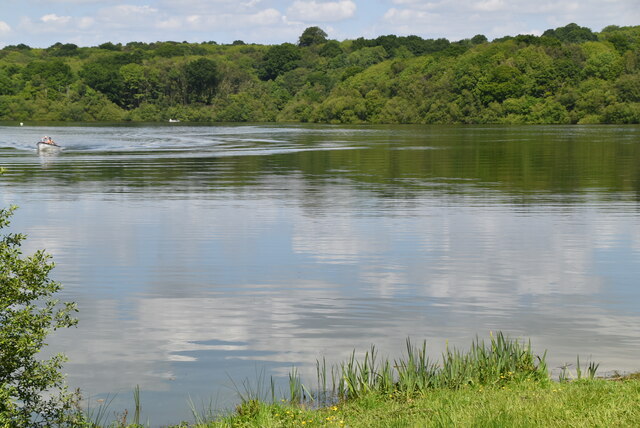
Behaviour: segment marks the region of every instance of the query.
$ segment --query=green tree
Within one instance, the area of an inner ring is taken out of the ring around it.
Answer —
[[[325,43],[327,40],[327,33],[317,26],[315,26],[306,28],[299,38],[298,46],[303,47],[310,46]]]
[[[29,46],[21,43],[17,45],[9,45],[5,46],[2,50],[9,51],[30,51],[32,48]]]
[[[10,77],[4,70],[0,69],[0,95],[11,95],[14,93],[14,89],[11,78]]]
[[[506,64],[502,64],[494,67],[490,72],[489,75],[482,79],[478,85],[478,89],[481,94],[483,102],[487,104],[493,101],[501,102],[508,98],[516,98],[522,96],[526,91],[526,84],[525,75],[516,68]]]
[[[119,106],[125,108],[130,104],[125,87],[124,77],[120,72],[121,67],[128,64],[141,64],[143,55],[141,51],[137,49],[132,52],[116,53],[98,57],[97,59],[88,61],[83,64],[79,72],[79,75],[89,87],[103,93],[113,102]]]
[[[30,63],[24,68],[23,72],[25,79],[33,81],[34,86],[40,86],[58,91],[63,91],[74,79],[70,66],[58,59],[47,61],[34,61]]]
[[[272,80],[280,75],[297,67],[301,56],[299,48],[292,44],[288,43],[285,43],[280,45],[276,45],[270,48],[264,56],[262,61],[258,68],[258,75],[261,80]]]
[[[571,23],[565,26],[547,30],[542,34],[544,36],[556,38],[562,42],[571,43],[582,43],[588,41],[596,41],[597,37],[588,27],[581,27],[574,23]]]
[[[640,74],[631,74],[629,75],[624,75],[617,79],[615,86],[618,92],[618,98],[626,102],[640,102]]]
[[[123,84],[123,91],[122,98],[125,100],[127,108],[134,108],[139,107],[141,103],[150,101],[158,97],[158,81],[156,69],[149,67],[145,67],[139,64],[133,63],[121,66],[119,71]]]
[[[187,86],[189,93],[189,99],[193,101],[202,101],[209,105],[220,81],[220,77],[216,62],[210,59],[204,58],[200,58],[186,64],[184,68]]]
[[[332,58],[343,54],[342,47],[341,49],[340,43],[334,40],[332,40],[327,42],[322,46],[318,52],[320,56],[328,58]]]
[[[107,42],[99,45],[98,46],[99,49],[114,51],[119,51],[122,49],[122,45],[120,43],[116,44],[114,44],[111,42]]]
[[[119,71],[120,65],[113,61],[108,57],[99,60],[85,63],[82,67],[79,74],[89,87],[103,93],[113,102],[122,107],[126,107],[126,101],[122,98],[124,83],[123,78]]]
[[[54,266],[45,252],[39,251],[28,257],[22,257],[20,246],[25,237],[21,234],[0,235],[0,427],[11,427],[77,426],[83,418],[75,405],[74,395],[67,392],[61,368],[65,357],[59,354],[47,360],[40,360],[35,357],[46,344],[45,340],[48,334],[54,330],[75,325],[77,321],[70,315],[76,311],[75,304],[65,303],[60,307],[53,295],[61,289],[60,283],[50,280],[49,273]],[[0,210],[0,229],[7,227],[15,207]]]
[[[178,56],[183,56],[187,55],[191,53],[191,49],[189,45],[170,41],[165,42],[160,42],[156,43],[155,49],[152,51],[155,55],[167,58]]]
[[[481,34],[478,34],[471,38],[470,42],[474,45],[481,44],[489,42],[488,41],[487,37]]]
[[[58,42],[45,50],[52,56],[62,57],[67,56],[75,56],[80,52],[77,45],[71,43],[65,44]]]
[[[587,58],[584,65],[583,72],[586,77],[595,77],[610,80],[617,78],[622,72],[624,67],[622,59],[617,51],[609,45],[601,42],[587,42],[582,45],[582,48],[585,53]]]
[[[354,65],[366,68],[383,61],[387,58],[388,54],[384,47],[380,46],[374,47],[366,47],[353,52],[347,56],[347,63],[350,65]]]

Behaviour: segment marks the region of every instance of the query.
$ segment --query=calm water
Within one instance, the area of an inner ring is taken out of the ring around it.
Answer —
[[[68,384],[82,388],[90,403],[117,392],[111,410],[131,409],[133,387],[140,384],[144,415],[154,424],[191,420],[187,400],[224,407],[235,400],[233,381],[285,375],[293,364],[312,376],[317,357],[340,362],[355,348],[363,351],[375,343],[382,355],[398,356],[408,335],[416,341],[426,339],[432,357],[438,357],[446,344],[466,347],[477,333],[481,338],[496,330],[531,340],[537,353],[547,349],[552,368],[580,357],[600,362],[602,370],[640,370],[640,127],[375,127],[247,126],[0,127],[0,164],[9,170],[0,181],[0,205],[19,204],[11,228],[28,234],[26,253],[45,247],[58,265],[52,275],[66,286],[62,298],[79,302],[79,328],[53,335],[50,348],[68,353]],[[66,149],[57,156],[38,156],[34,141],[49,133]]]

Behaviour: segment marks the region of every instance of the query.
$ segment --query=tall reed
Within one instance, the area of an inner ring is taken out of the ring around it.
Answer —
[[[315,398],[321,404],[358,397],[373,392],[385,394],[410,396],[423,393],[434,388],[446,388],[457,389],[467,386],[500,386],[509,382],[536,381],[550,381],[549,374],[545,360],[546,352],[541,356],[533,355],[530,342],[524,343],[504,336],[501,331],[495,335],[491,334],[489,344],[476,338],[467,351],[446,347],[440,363],[431,360],[427,355],[426,341],[419,347],[415,347],[410,339],[406,339],[406,355],[392,361],[379,358],[377,349],[373,345],[364,355],[363,359],[357,359],[354,350],[349,359],[331,368],[331,388],[328,387],[326,360],[316,362],[317,384],[318,388],[315,392]],[[300,381],[295,368],[290,375],[290,401],[297,402],[313,400],[313,396]],[[595,367],[591,366],[589,372],[590,376]]]

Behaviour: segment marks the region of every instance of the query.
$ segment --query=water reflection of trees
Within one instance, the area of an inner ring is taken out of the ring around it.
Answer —
[[[340,150],[320,147],[316,133],[281,152],[253,154],[238,152],[202,153],[187,157],[177,151],[175,157],[168,153],[131,152],[114,155],[109,153],[89,158],[78,155],[67,155],[45,165],[47,169],[16,165],[7,180],[24,183],[45,176],[62,185],[79,185],[97,183],[126,192],[185,192],[215,192],[231,188],[260,185],[268,176],[286,176],[303,180],[311,186],[340,185],[344,183],[363,187],[382,196],[411,197],[426,192],[446,194],[472,194],[488,189],[519,197],[525,204],[529,195],[535,194],[538,201],[541,195],[566,195],[580,193],[627,193],[640,200],[640,171],[637,167],[640,156],[640,146],[631,141],[635,127],[619,135],[609,130],[599,133],[597,128],[586,137],[577,132],[555,134],[552,128],[509,129],[499,127],[497,132],[458,128],[445,128],[436,138],[428,133],[394,140],[392,132],[384,142],[371,142],[353,138]]]

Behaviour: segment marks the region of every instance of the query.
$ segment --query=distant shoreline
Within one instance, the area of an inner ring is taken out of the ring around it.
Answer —
[[[317,26],[306,29],[297,44],[263,45],[236,43],[231,44],[160,42],[152,43],[132,42],[125,45],[109,43],[91,47],[57,43],[43,50],[19,44],[0,49],[0,120],[27,123],[32,120],[71,122],[144,122],[235,123],[420,124],[639,124],[640,116],[640,26],[607,26],[598,33],[574,23],[546,31],[540,36],[527,35],[507,36],[489,41],[483,34],[459,41],[390,35],[373,39],[329,40]]]

